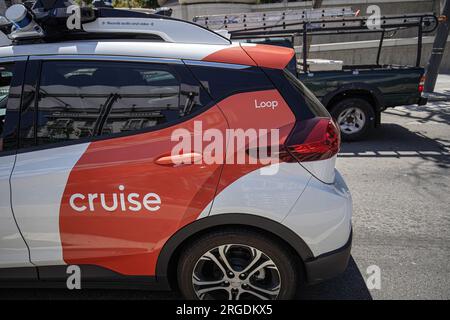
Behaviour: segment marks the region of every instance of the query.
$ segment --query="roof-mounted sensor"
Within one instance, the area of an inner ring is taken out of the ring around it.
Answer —
[[[165,15],[150,14],[142,12],[101,7],[102,8],[80,7],[68,1],[58,0],[38,0],[31,9],[21,4],[17,4],[8,8],[5,15],[6,21],[0,26],[0,30],[16,43],[35,41],[40,42],[52,42],[75,39],[79,40],[100,38],[131,38],[136,37],[148,39],[159,39],[167,42],[228,45],[230,40],[215,32],[193,23],[172,18]]]
[[[30,11],[22,4],[15,4],[8,8],[5,13],[5,16],[8,21],[11,22],[12,26],[11,33],[7,36],[13,40],[20,37],[25,38],[43,37],[44,33],[43,29],[34,21],[34,17]]]

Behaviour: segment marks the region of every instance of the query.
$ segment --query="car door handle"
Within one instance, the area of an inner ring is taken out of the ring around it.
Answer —
[[[193,164],[200,163],[202,159],[202,154],[198,153],[185,153],[178,155],[174,155],[162,156],[156,159],[155,163],[159,165],[170,166],[176,167],[176,166]]]

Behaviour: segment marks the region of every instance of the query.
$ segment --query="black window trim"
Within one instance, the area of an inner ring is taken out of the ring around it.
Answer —
[[[136,62],[168,64],[183,64],[181,59],[168,58],[148,57],[133,56],[115,55],[101,55],[83,54],[75,55],[71,54],[66,55],[62,54],[51,54],[47,55],[30,55],[29,60],[42,60],[40,61],[48,60],[67,60],[71,61],[76,60],[88,60],[101,61],[124,62]]]
[[[0,64],[7,63],[15,62],[20,61],[24,61],[28,60],[28,57],[26,56],[9,56],[5,57],[0,57]]]
[[[11,63],[22,62],[26,64],[28,60],[30,58],[26,55],[22,56],[8,56],[0,57],[0,64],[6,64]],[[13,77],[17,79],[18,77],[21,84],[20,97],[19,96],[20,102],[20,107],[22,104],[22,98],[24,81],[25,79],[26,65],[25,66],[25,70],[24,74],[13,74]],[[0,157],[15,155],[17,153],[19,140],[17,135],[16,143],[16,147],[13,149],[5,151],[0,149]],[[16,134],[20,133],[20,114],[16,129],[17,130]],[[5,121],[8,113],[9,105],[10,105],[7,100],[5,117]]]

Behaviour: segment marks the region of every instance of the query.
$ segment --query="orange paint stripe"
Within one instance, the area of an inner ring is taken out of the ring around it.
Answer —
[[[242,46],[235,46],[219,50],[209,55],[202,59],[203,61],[224,63],[237,64],[252,66],[256,66],[279,69],[285,68],[295,54],[294,49],[270,45],[247,45],[243,44]]]
[[[295,53],[294,49],[289,48],[271,45],[242,45],[242,49],[255,61],[258,66],[262,67],[278,69],[284,69],[293,57],[294,57]]]
[[[249,56],[239,45],[219,50],[209,55],[202,59],[203,61],[214,62],[224,63],[237,64],[253,66],[256,66],[256,64]]]

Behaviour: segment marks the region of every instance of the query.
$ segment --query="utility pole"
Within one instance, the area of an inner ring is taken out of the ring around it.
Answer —
[[[430,59],[426,68],[426,78],[424,88],[424,93],[432,93],[435,87],[440,65],[443,57],[449,33],[450,26],[449,22],[450,14],[450,0],[446,0],[441,14],[439,26],[438,26],[431,54]]]

